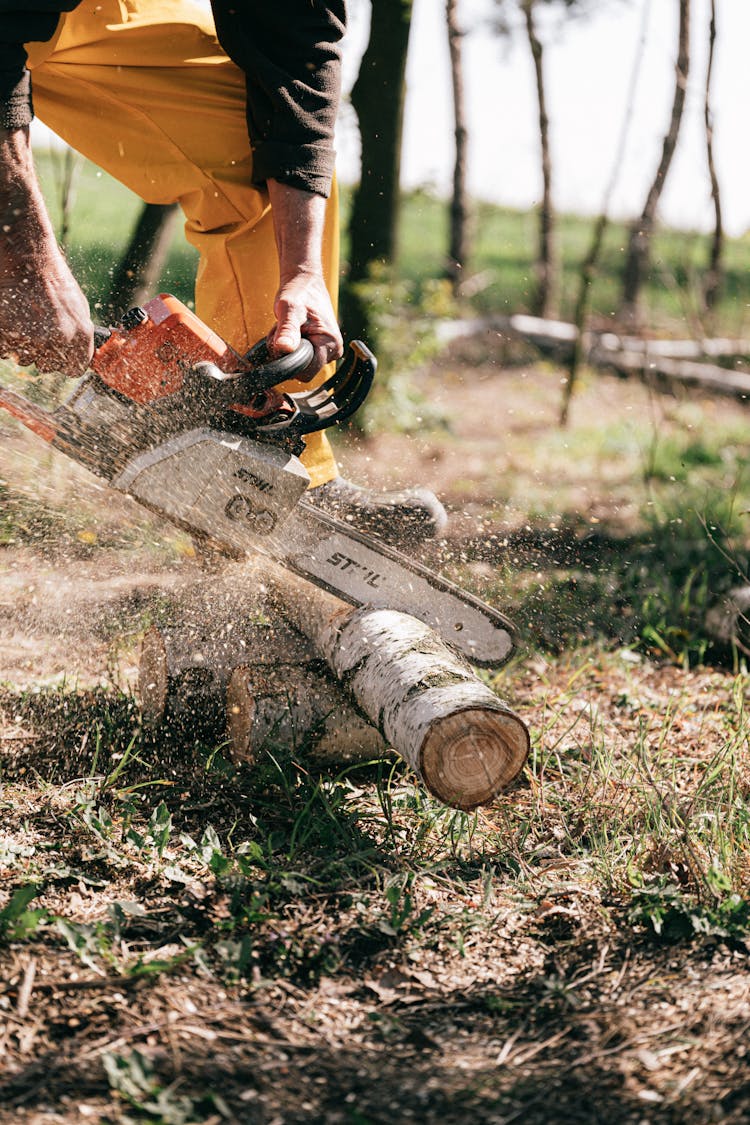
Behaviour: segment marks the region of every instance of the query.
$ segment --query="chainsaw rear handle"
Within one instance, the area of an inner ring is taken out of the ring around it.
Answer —
[[[313,358],[314,350],[312,343],[307,338],[302,338],[299,346],[293,352],[273,358],[270,352],[268,339],[264,338],[256,343],[245,355],[244,359],[251,369],[246,378],[251,379],[254,392],[270,389],[280,383],[293,378],[304,371],[310,364]]]
[[[266,359],[269,353],[267,340],[262,340],[251,349],[243,359],[251,365],[250,370],[226,373],[210,361],[200,362],[186,371],[182,387],[182,393],[186,399],[208,410],[225,409],[235,405],[250,404],[258,394],[272,389],[280,383],[292,378],[309,366],[314,350],[309,340],[303,338],[300,345],[294,352],[275,359]],[[327,392],[340,384],[345,373],[348,383],[352,357],[342,363],[335,373],[323,386]],[[297,399],[298,395],[288,395],[292,399]]]

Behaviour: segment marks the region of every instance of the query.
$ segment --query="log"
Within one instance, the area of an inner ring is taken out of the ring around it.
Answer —
[[[237,622],[217,613],[216,607],[190,605],[183,618],[166,627],[152,626],[143,636],[139,660],[138,691],[144,724],[148,726],[168,725],[202,734],[223,735],[226,723],[225,698],[228,681],[235,667],[254,661],[260,664],[280,663],[283,659],[294,668],[302,663],[308,654],[304,639],[285,626],[271,629],[261,624],[241,619]]]
[[[735,647],[745,655],[750,655],[750,586],[745,585],[729,590],[718,603],[706,613],[706,630],[712,638],[724,645]]]
[[[328,665],[359,707],[418,776],[429,792],[446,804],[466,811],[489,803],[520,773],[529,752],[529,731],[518,715],[476,676],[471,666],[448,646],[429,627],[406,614],[384,609],[354,608],[264,559],[263,578],[278,600],[279,609],[312,643],[314,650]]]
[[[750,401],[750,373],[699,361],[705,358],[740,358],[750,355],[750,341],[739,339],[723,339],[695,341],[644,340],[630,336],[623,337],[611,332],[586,332],[583,339],[583,360],[593,366],[612,369],[624,377],[635,375],[661,390],[673,390],[677,387],[693,388],[707,393],[725,395],[744,403]],[[542,352],[562,361],[569,360],[578,334],[575,326],[569,323],[518,314],[439,323],[435,331],[441,343],[490,332],[498,336],[521,340],[532,345]]]
[[[732,397],[741,403],[750,403],[750,373],[721,367],[717,365],[657,357],[641,352],[616,351],[600,345],[592,346],[587,361],[599,367],[607,367],[626,377],[636,375],[646,383],[660,390],[673,390],[679,387]]]
[[[708,358],[725,359],[750,358],[750,340],[741,338],[703,338],[699,340],[679,339],[666,339],[658,340],[629,336],[623,336],[607,333],[605,337],[611,337],[614,350],[622,350],[630,352],[644,352],[654,356],[676,359],[688,359],[699,360]]]
[[[228,754],[235,763],[255,764],[264,752],[279,746],[288,747],[315,765],[338,765],[383,759],[386,748],[380,732],[357,713],[332,677],[309,667],[242,665],[234,669],[227,684],[226,702]]]
[[[357,713],[322,663],[314,656],[306,639],[282,621],[271,627],[252,623],[225,621],[215,615],[198,623],[186,621],[167,629],[153,626],[144,635],[140,652],[138,686],[144,724],[152,728],[164,726],[179,734],[220,742],[226,754],[235,764],[254,765],[266,750],[289,748],[315,765],[335,765],[381,758],[386,750],[379,732]]]

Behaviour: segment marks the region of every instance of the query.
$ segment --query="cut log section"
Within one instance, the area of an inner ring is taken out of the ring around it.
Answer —
[[[735,647],[745,655],[750,655],[750,586],[745,585],[731,590],[714,606],[706,613],[706,629],[710,636],[723,645]]]
[[[150,628],[142,639],[138,683],[143,722],[150,727],[162,726],[221,743],[231,761],[248,765],[255,763],[264,751],[284,746],[302,754],[316,765],[335,765],[381,758],[386,750],[381,734],[356,712],[324,665],[313,655],[308,640],[283,622],[270,626],[225,621],[215,615],[210,621],[203,619],[200,626],[183,623],[170,629]]]
[[[249,764],[257,762],[264,751],[280,745],[304,750],[306,759],[318,765],[333,765],[376,760],[383,758],[386,748],[379,731],[359,715],[344,697],[337,683],[323,670],[316,672],[302,665],[272,667],[257,665],[236,667],[230,676],[226,693],[227,735],[228,752],[233,761]]]
[[[387,610],[357,609],[295,577],[277,565],[263,559],[263,576],[277,597],[281,612],[311,640],[315,650],[346,688],[360,709],[382,733],[388,744],[402,756],[433,795],[448,805],[467,810],[489,803],[520,773],[529,752],[529,732],[523,721],[476,676],[471,666],[424,624],[403,613]]]

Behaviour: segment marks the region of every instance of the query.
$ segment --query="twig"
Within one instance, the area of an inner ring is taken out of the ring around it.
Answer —
[[[34,984],[36,969],[36,958],[31,957],[27,963],[22,983],[19,989],[17,1003],[16,1007],[18,1015],[21,1019],[25,1019],[28,1014],[30,1000]]]

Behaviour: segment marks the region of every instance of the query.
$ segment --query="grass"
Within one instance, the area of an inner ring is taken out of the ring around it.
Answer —
[[[216,737],[194,731],[145,731],[131,694],[111,686],[0,686],[0,996],[7,1070],[0,1084],[0,1121],[221,1122],[530,1121],[703,1124],[746,1121],[747,950],[750,937],[750,784],[747,668],[742,653],[719,649],[704,627],[707,606],[747,574],[749,492],[747,418],[736,403],[660,399],[636,385],[585,375],[566,432],[555,429],[560,372],[550,365],[505,368],[487,343],[446,355],[416,387],[429,401],[448,405],[449,426],[425,425],[417,438],[382,434],[343,452],[384,475],[402,457],[410,473],[433,470],[458,514],[477,515],[476,530],[452,541],[441,564],[456,579],[512,612],[524,631],[524,651],[504,669],[483,673],[529,722],[533,749],[522,779],[488,808],[468,816],[434,802],[392,752],[379,762],[329,770],[313,768],[302,746],[275,745],[256,770],[233,767]],[[89,494],[53,455],[41,473],[11,427],[4,433],[0,520],[0,574],[25,576],[1,602],[4,653],[23,640],[37,641],[39,662],[54,638],[34,569],[51,558],[69,582],[81,560],[170,560],[170,540],[132,520],[118,540],[119,510],[97,525],[101,496]],[[522,302],[530,218],[482,209],[479,260],[493,274],[476,307],[503,308],[503,292]],[[438,306],[444,295],[425,283],[438,261],[443,210],[426,196],[407,200],[403,266],[423,300]],[[69,647],[100,644],[159,615],[159,595],[129,599],[125,590],[103,625],[79,626]],[[681,298],[656,284],[651,294],[655,316],[677,330]],[[673,275],[701,246],[686,235],[664,236]],[[79,233],[83,261],[107,260],[89,211]],[[100,206],[99,181],[86,172],[79,188],[79,206]],[[585,243],[586,224],[565,220],[571,259]],[[122,201],[114,205],[118,246],[133,216]],[[721,330],[742,330],[743,312],[726,305]],[[739,287],[744,242],[733,243]],[[604,282],[597,298],[603,316],[609,299]]]
[[[750,288],[748,277],[750,242],[746,237],[727,241],[725,291],[710,325],[702,324],[697,296],[699,279],[707,258],[708,238],[690,231],[658,230],[653,245],[652,274],[643,292],[644,319],[651,329],[690,336],[707,328],[741,336],[746,327]],[[469,273],[483,276],[485,282],[469,303],[478,311],[489,314],[528,311],[533,293],[533,256],[537,242],[536,218],[533,214],[482,203],[475,205],[474,246]],[[446,239],[447,205],[427,194],[416,192],[404,199],[399,270],[404,277],[415,283],[440,276]],[[593,220],[573,215],[559,216],[559,236],[562,271],[560,286],[561,312],[563,319],[572,317],[578,289],[578,268],[588,248]],[[606,236],[599,275],[592,289],[592,313],[602,320],[615,317],[619,305],[620,281],[627,235],[626,226],[613,221]]]

